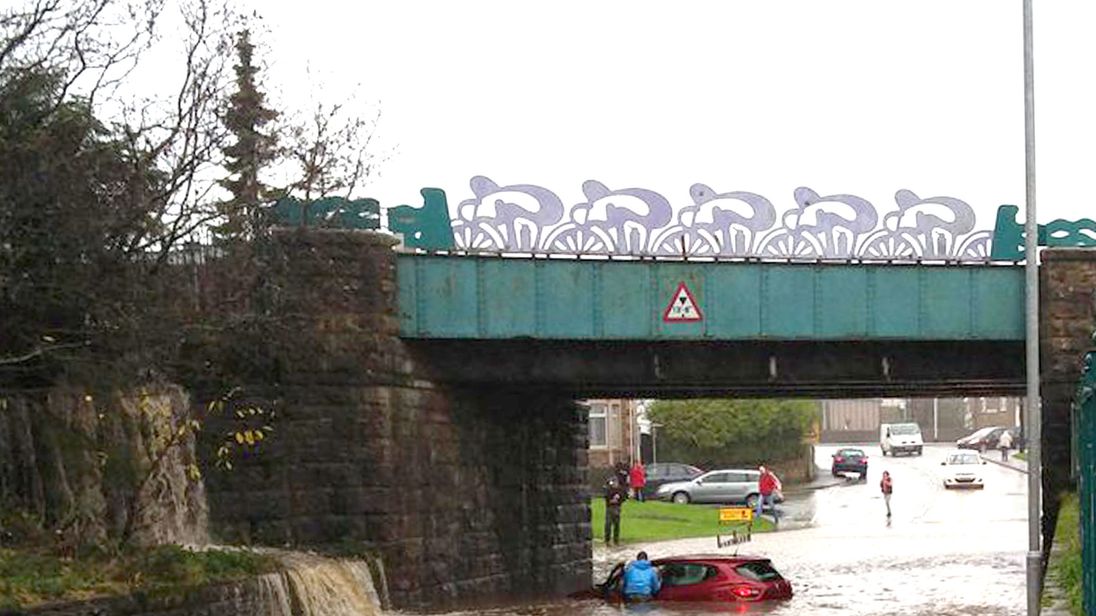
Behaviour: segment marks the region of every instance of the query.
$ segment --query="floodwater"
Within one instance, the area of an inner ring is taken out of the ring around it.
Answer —
[[[1025,613],[1026,473],[990,463],[982,467],[987,487],[978,491],[947,491],[941,486],[939,464],[947,448],[930,445],[922,457],[882,458],[875,447],[870,448],[869,478],[864,482],[848,480],[829,487],[787,496],[785,523],[777,533],[755,535],[752,542],[739,546],[740,553],[767,556],[794,587],[795,597],[789,601],[765,605],[680,605],[652,603],[635,606],[616,606],[597,601],[564,600],[470,612],[453,612],[452,616],[488,615],[493,616],[596,616],[612,614],[677,615],[728,613],[829,616],[1021,615]],[[665,542],[617,549],[595,548],[595,575],[601,578],[615,562],[631,558],[638,549],[646,549],[652,558],[689,553],[734,553],[734,547],[718,549],[714,538]],[[878,485],[882,470],[889,470],[894,480],[893,516],[888,523]],[[827,467],[833,446],[818,449],[818,463]]]

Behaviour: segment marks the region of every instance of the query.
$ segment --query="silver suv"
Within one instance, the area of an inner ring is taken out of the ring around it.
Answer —
[[[759,494],[759,482],[760,472],[756,470],[732,469],[721,469],[707,472],[691,480],[662,484],[655,495],[660,500],[668,500],[678,503],[744,503],[751,507],[755,507]]]

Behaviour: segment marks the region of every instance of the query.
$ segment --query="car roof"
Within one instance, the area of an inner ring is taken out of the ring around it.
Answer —
[[[705,472],[705,474],[720,472],[736,472],[757,473],[761,472],[757,469],[728,468],[723,468],[719,469],[715,469]]]
[[[972,456],[978,456],[977,452],[969,449],[950,449],[945,452],[945,457],[950,457],[955,455]]]
[[[718,562],[722,563],[739,564],[749,562],[771,562],[771,558],[749,555],[706,554],[699,554],[697,555],[683,555],[660,558],[652,560],[652,564],[691,563],[703,562],[710,563]]]

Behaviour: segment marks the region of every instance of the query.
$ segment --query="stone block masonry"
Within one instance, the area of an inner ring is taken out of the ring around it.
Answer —
[[[1071,407],[1079,380],[1084,354],[1093,347],[1092,334],[1096,324],[1096,250],[1080,248],[1051,248],[1041,252],[1040,283],[1040,321],[1042,422],[1043,506],[1044,563],[1049,552],[1057,519],[1058,497],[1071,483]]]
[[[207,473],[211,526],[216,539],[278,546],[289,545],[377,553],[384,561],[391,600],[397,608],[437,607],[486,601],[495,596],[562,594],[590,586],[591,535],[586,483],[586,418],[566,393],[530,392],[498,387],[458,388],[439,385],[431,379],[430,355],[399,339],[393,240],[372,231],[294,231],[276,235],[269,280],[280,333],[268,341],[276,370],[270,381],[256,386],[277,394],[279,411],[273,436],[232,471]]]

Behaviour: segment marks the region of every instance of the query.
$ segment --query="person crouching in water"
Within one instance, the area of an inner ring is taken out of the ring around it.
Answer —
[[[623,594],[625,600],[631,602],[642,602],[651,600],[660,590],[661,582],[658,572],[650,562],[645,551],[640,551],[633,562],[626,567],[623,578],[624,583]]]

